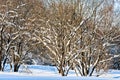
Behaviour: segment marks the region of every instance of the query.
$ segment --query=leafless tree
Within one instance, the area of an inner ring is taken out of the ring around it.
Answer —
[[[99,54],[102,54],[103,52],[99,50],[102,49],[102,42],[97,41],[99,33],[101,36],[100,30],[95,27],[95,19],[93,22],[89,20],[93,20],[95,15],[95,12],[97,12],[97,10],[101,5],[104,2],[102,1],[99,3],[94,4],[95,6],[91,9],[88,8],[92,6],[88,4],[86,8],[85,3],[84,1],[74,1],[76,2],[68,1],[70,2],[63,1],[53,2],[49,2],[49,5],[46,10],[45,10],[42,8],[44,11],[45,12],[41,13],[45,15],[39,15],[40,19],[38,20],[39,19],[35,19],[39,21],[39,26],[34,29],[34,35],[39,42],[39,43],[43,43],[48,49],[50,51],[49,55],[52,60],[54,61],[59,72],[62,76],[67,76],[69,70],[73,67],[73,63],[77,64],[76,60],[80,62],[79,67],[81,64],[83,69],[90,70],[91,65],[94,64],[93,69],[96,67],[98,62],[99,62],[100,56]],[[90,56],[93,57],[97,56],[95,57],[97,58],[93,59],[91,58],[92,63],[90,63],[89,62],[88,58],[89,57],[90,59]],[[81,75],[85,76],[83,75],[88,75],[87,71],[85,74],[84,74],[84,70]],[[82,62],[86,63],[87,64],[83,66]],[[91,51],[95,48],[96,49],[95,51]],[[84,62],[82,57],[83,55],[85,60],[84,59]],[[88,62],[89,64],[89,67],[87,68],[88,64]],[[87,10],[85,13],[84,10]],[[76,59],[80,59],[80,61],[78,60]],[[89,13],[86,12],[89,11]],[[38,24],[37,22],[36,26]],[[93,48],[90,47],[93,46]],[[93,71],[90,74],[91,75]],[[99,48],[98,46],[99,44]],[[89,53],[88,51],[89,49]],[[87,54],[86,52],[87,50]],[[86,68],[84,68],[85,66]],[[90,25],[92,26],[89,26]],[[98,31],[100,32],[97,32]]]
[[[31,5],[32,3],[27,2],[23,0],[19,1],[20,0],[13,1],[15,0],[6,0],[1,6],[2,9],[1,10],[0,18],[1,22],[1,36],[0,34],[1,38],[1,51],[0,49],[1,53],[1,69],[3,72],[6,62],[8,61],[12,61],[9,63],[13,63],[14,67],[13,67],[15,72],[18,71],[19,68],[22,63],[23,59],[24,61],[27,54],[28,54],[27,51],[29,51],[28,47],[27,42],[29,42],[30,34],[31,33],[27,32],[28,27],[27,23],[29,15],[30,17],[29,13],[31,9]],[[24,50],[23,48],[24,46]]]

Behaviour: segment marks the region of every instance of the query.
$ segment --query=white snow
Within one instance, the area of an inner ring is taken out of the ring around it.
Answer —
[[[8,69],[4,72],[0,72],[0,80],[120,80],[120,71],[118,70],[110,70],[106,73],[105,73],[98,77],[93,76],[91,77],[86,77],[76,76],[75,72],[74,71],[70,71],[67,77],[63,77],[59,75],[56,68],[52,66],[48,66],[34,65],[28,65],[30,66],[25,65],[23,66],[21,66],[19,72],[10,72]],[[9,68],[9,65],[7,65],[6,68]]]

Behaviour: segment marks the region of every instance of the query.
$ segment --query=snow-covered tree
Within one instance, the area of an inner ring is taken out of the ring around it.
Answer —
[[[28,45],[27,43],[29,42],[30,34],[27,30],[28,29],[27,20],[28,22],[28,17],[30,16],[29,14],[31,9],[31,5],[32,3],[27,2],[23,0],[19,1],[20,0],[13,1],[15,0],[6,0],[8,1],[4,1],[4,3],[0,5],[1,9],[0,10],[0,23],[1,39],[0,38],[1,42],[1,55],[0,62],[1,60],[1,65],[0,67],[3,72],[6,63],[8,62],[13,65],[15,66],[13,67],[15,72],[18,71],[18,70],[20,66],[23,62],[23,60],[25,60],[27,56],[26,56],[28,53],[28,49],[29,51]]]
[[[106,1],[102,0],[98,2],[92,1],[91,0],[90,4],[88,0],[84,1],[79,1],[79,0],[74,2],[72,1],[63,1],[53,2],[55,1],[50,2],[46,9],[42,8],[40,13],[42,13],[36,18],[41,18],[39,19],[33,19],[38,21],[40,22],[35,24],[39,26],[38,27],[34,27],[34,36],[38,42],[39,43],[43,43],[45,47],[47,47],[50,52],[48,53],[49,57],[53,60],[59,72],[62,76],[66,76],[67,75],[69,70],[73,67],[79,71],[82,76],[92,75],[93,71],[97,68],[98,64],[104,64],[99,61],[106,59],[108,56],[103,45],[105,43],[103,38],[104,34],[104,33],[101,28],[107,25],[101,24],[104,17],[105,18],[106,18],[105,13],[107,14],[107,12],[106,11],[103,15],[101,12],[104,11],[105,8],[103,6],[105,2]]]

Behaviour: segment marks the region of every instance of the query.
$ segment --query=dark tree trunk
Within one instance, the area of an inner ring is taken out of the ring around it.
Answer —
[[[63,70],[61,69],[58,70],[61,75],[62,76],[66,76]]]
[[[2,71],[4,71],[5,63],[6,65],[7,58],[5,58],[3,62],[3,66]]]
[[[0,71],[2,71],[2,60],[0,56]]]
[[[18,72],[20,65],[18,64],[14,64],[14,72]]]
[[[3,27],[0,33],[0,42],[1,40],[0,49],[0,71],[2,71],[2,52],[3,46],[2,48],[3,42],[3,36],[2,38]]]
[[[95,67],[94,66],[89,76],[93,76],[92,75],[94,71]]]

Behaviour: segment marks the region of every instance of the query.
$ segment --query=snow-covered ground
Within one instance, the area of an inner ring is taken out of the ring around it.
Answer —
[[[73,72],[75,71],[70,71],[70,72],[67,77],[63,77],[59,75],[56,68],[51,66],[45,66],[35,65],[32,65],[28,66],[21,66],[20,70],[18,71],[20,72],[9,72],[9,71],[7,68],[5,72],[0,72],[0,80],[120,80],[120,71],[118,70],[110,70],[106,73],[105,73],[98,77],[93,77],[95,76],[91,77],[82,77],[78,76],[78,78],[75,73]]]

